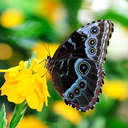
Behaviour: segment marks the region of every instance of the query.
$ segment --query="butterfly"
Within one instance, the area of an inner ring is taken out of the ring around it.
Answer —
[[[88,110],[93,109],[95,104],[100,101],[99,100],[99,96],[102,91],[102,86],[104,83],[104,75],[105,75],[103,67],[104,62],[105,62],[107,50],[107,46],[109,45],[109,40],[111,37],[111,35],[114,30],[113,23],[109,20],[97,20],[87,24],[87,25],[80,28],[71,34],[60,46],[56,51],[53,57],[47,56],[47,60],[46,67],[50,73],[51,76],[55,87],[59,93],[60,93],[63,98],[65,103],[70,106],[80,111],[85,112]]]

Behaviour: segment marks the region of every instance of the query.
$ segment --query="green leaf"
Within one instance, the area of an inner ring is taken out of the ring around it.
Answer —
[[[5,105],[3,104],[0,111],[0,128],[6,128],[7,124],[6,115],[5,109]]]
[[[24,103],[18,104],[15,106],[15,110],[14,110],[12,118],[10,123],[9,128],[15,128],[18,124],[24,115],[25,112],[27,108],[27,106],[26,102],[22,102]]]

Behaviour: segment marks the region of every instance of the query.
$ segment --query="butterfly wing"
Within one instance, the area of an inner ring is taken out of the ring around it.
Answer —
[[[63,59],[59,61],[56,62],[56,68],[53,69],[52,73],[54,84],[56,85],[56,89],[60,92],[64,99],[65,103],[72,106],[79,110],[84,111],[89,110],[87,109],[92,108],[96,101],[98,101],[98,95],[99,95],[101,90],[99,89],[102,87],[104,74],[103,74],[102,70],[99,70],[98,72],[98,65],[93,61],[88,59],[78,58],[69,58],[67,59]],[[62,64],[61,62],[63,61],[64,66],[60,65]]]
[[[103,85],[104,72],[102,68],[102,65],[106,56],[106,52],[108,44],[111,34],[113,30],[113,24],[108,20],[103,20],[99,21],[96,21],[86,26],[82,27],[73,33],[58,49],[54,55],[51,62],[50,72],[52,76],[52,78],[56,88],[60,93],[63,97],[66,104],[70,105],[75,108],[81,111],[86,111],[93,108],[93,105],[98,101],[98,97],[101,91],[102,83]]]
[[[109,40],[113,31],[113,25],[111,21],[107,20],[99,20],[97,21],[93,21],[92,23],[88,24],[87,25],[80,28],[71,34],[67,40],[61,45],[55,53],[52,60],[55,61],[60,60],[58,59],[64,58],[69,56],[85,58],[91,59],[91,60],[103,63],[106,55],[107,49],[108,44],[109,46]]]

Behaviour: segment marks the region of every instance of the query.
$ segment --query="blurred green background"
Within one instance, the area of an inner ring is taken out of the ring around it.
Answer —
[[[51,96],[48,107],[43,108],[42,112],[38,112],[30,109],[27,110],[25,120],[21,123],[25,124],[19,128],[28,128],[32,126],[38,128],[116,128],[128,128],[128,1],[126,0],[0,0],[0,69],[6,69],[10,67],[16,66],[20,60],[27,60],[30,58],[34,48],[41,44],[48,43],[49,46],[56,43],[60,44],[75,30],[91,21],[99,19],[110,19],[114,24],[114,32],[110,41],[110,44],[108,49],[107,60],[104,66],[106,74],[105,83],[103,90],[103,93],[100,97],[100,102],[96,106],[95,110],[85,113],[81,113],[73,110],[64,105],[60,96],[56,90],[55,90],[51,81],[48,82],[49,90]],[[6,106],[6,110],[8,114],[13,110],[14,104],[8,102],[5,95],[4,97],[0,97],[0,107],[4,102]],[[4,74],[0,72],[0,87],[4,82]],[[38,47],[38,51],[40,51],[42,47]],[[37,122],[34,125],[33,122]]]

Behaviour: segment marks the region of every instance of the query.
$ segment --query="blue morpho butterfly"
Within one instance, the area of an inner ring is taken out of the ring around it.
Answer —
[[[53,81],[56,88],[63,98],[65,103],[70,106],[80,111],[85,112],[90,109],[93,109],[95,104],[99,101],[99,94],[101,93],[101,89],[104,82],[104,71],[102,66],[105,60],[107,51],[107,47],[109,44],[109,40],[114,29],[113,28],[113,23],[109,20],[97,20],[82,27],[77,30],[71,34],[67,40],[57,49],[52,59],[49,55],[47,58],[46,67],[50,73]]]

